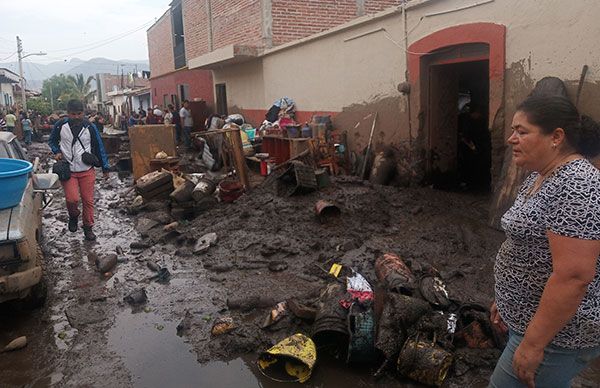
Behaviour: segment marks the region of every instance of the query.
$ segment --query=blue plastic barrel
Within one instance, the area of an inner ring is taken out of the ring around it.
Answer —
[[[0,158],[0,209],[10,208],[19,204],[23,195],[25,189],[27,185],[29,172],[31,172],[33,167],[32,163],[23,160],[15,159]]]

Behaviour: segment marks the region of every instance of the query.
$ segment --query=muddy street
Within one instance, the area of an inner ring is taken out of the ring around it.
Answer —
[[[374,259],[386,252],[394,252],[415,267],[430,264],[438,270],[453,300],[489,306],[493,290],[492,269],[495,252],[503,239],[503,233],[486,226],[488,196],[446,192],[425,188],[402,189],[375,185],[351,177],[338,177],[329,188],[302,196],[280,197],[272,185],[261,185],[232,204],[216,203],[193,220],[174,221],[165,202],[151,201],[143,208],[132,208],[131,178],[119,179],[115,173],[104,181],[98,174],[96,197],[96,242],[83,241],[83,232],[69,233],[62,189],[55,191],[43,217],[44,234],[42,242],[45,275],[49,289],[47,305],[31,312],[14,303],[0,306],[0,345],[25,335],[29,345],[18,351],[0,354],[1,386],[185,387],[270,387],[289,386],[264,377],[257,364],[259,354],[294,333],[311,333],[313,322],[289,311],[273,324],[265,325],[265,319],[279,302],[292,301],[309,311],[317,305],[321,291],[334,281],[328,272],[333,263],[356,270],[372,284],[378,285]],[[307,387],[355,386],[359,387],[422,386],[389,370],[374,380],[379,364],[349,367],[338,352],[319,348],[319,357]],[[453,370],[443,386],[454,387],[484,387],[500,353],[498,349],[457,349]],[[316,219],[314,205],[320,198],[338,205],[341,215],[330,219]],[[600,382],[600,366],[596,363],[579,378],[575,386],[590,387]],[[95,261],[116,257],[116,265],[101,273]],[[198,241],[211,232],[216,234],[216,241],[199,248]],[[215,333],[215,323],[225,319],[232,324],[222,333]],[[43,144],[34,144],[29,153],[45,156]]]

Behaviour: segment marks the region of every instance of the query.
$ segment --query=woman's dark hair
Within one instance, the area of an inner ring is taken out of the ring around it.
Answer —
[[[517,110],[525,113],[530,123],[540,127],[543,133],[550,135],[557,128],[561,128],[564,130],[567,142],[575,151],[588,158],[592,158],[600,154],[600,125],[591,118],[585,115],[580,116],[577,109],[570,100],[564,97],[556,96],[532,96],[523,101],[517,106]]]

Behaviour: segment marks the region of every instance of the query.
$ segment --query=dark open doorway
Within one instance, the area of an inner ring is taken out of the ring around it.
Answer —
[[[216,101],[216,113],[219,115],[228,115],[227,97],[226,90],[226,84],[223,83],[215,85]]]
[[[444,59],[447,54],[431,58],[426,65],[428,84],[427,93],[428,175],[435,188],[451,190],[462,190],[490,192],[491,183],[491,139],[488,127],[489,85],[489,61],[481,57]]]

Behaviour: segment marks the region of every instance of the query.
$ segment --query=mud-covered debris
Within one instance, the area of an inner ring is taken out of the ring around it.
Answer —
[[[477,321],[473,321],[462,329],[457,335],[459,337],[463,339],[466,343],[467,347],[475,349],[490,349],[495,347],[494,340],[492,336],[485,333],[483,328],[481,324]]]
[[[433,275],[435,276],[426,276],[422,278],[420,284],[419,288],[422,296],[426,300],[431,304],[438,307],[442,308],[446,308],[451,304],[447,290],[445,284],[441,278],[441,277]]]
[[[146,263],[147,267],[151,270],[155,272],[157,272],[159,271],[161,267],[157,264],[154,262],[150,260],[149,259]]]
[[[152,280],[156,280],[159,283],[168,283],[171,277],[170,271],[165,267],[160,267],[157,272],[157,273],[148,279]]]
[[[149,218],[143,217],[138,219],[136,224],[136,228],[142,235],[146,235],[152,228],[156,227],[159,223],[158,221]]]
[[[341,209],[332,202],[323,200],[319,200],[315,205],[315,213],[318,219],[322,223],[326,223],[340,216],[341,214]]]
[[[135,290],[129,294],[130,295],[125,296],[123,300],[131,305],[138,305],[146,303],[148,298],[146,292],[144,288],[140,288]]]
[[[104,273],[111,271],[117,264],[118,258],[119,257],[115,254],[110,254],[103,256],[96,259],[95,264],[99,272]]]
[[[227,299],[227,307],[231,310],[249,311],[255,308],[262,308],[269,307],[277,303],[274,298],[270,297],[255,295],[248,295],[250,296],[235,297]]]
[[[179,222],[175,221],[175,222],[170,223],[166,225],[163,227],[163,231],[168,232],[176,230],[179,225]]]
[[[263,329],[271,326],[278,322],[284,317],[288,314],[287,304],[284,300],[284,302],[279,302],[269,313],[265,318],[262,327]]]
[[[198,254],[203,252],[209,249],[211,245],[214,245],[217,241],[217,234],[215,233],[208,233],[199,238],[196,243],[194,247],[193,252],[194,254]]]
[[[214,323],[211,330],[211,334],[214,336],[217,336],[228,333],[236,328],[234,321],[232,317],[219,317]]]
[[[317,314],[316,308],[311,307],[301,303],[293,299],[289,299],[287,302],[287,306],[294,316],[306,320],[310,321],[314,321]]]
[[[383,352],[386,358],[390,358],[399,352],[406,339],[405,328],[412,327],[424,315],[432,311],[431,306],[425,301],[407,296],[389,292],[386,297],[386,301],[378,325],[378,333],[376,343],[376,347]]]
[[[192,196],[195,201],[199,201],[210,195],[214,193],[216,189],[216,185],[213,181],[208,178],[201,178],[196,185],[192,193]]]
[[[141,250],[149,248],[151,246],[149,243],[141,241],[135,241],[131,243],[130,244],[130,248],[136,250]]]
[[[302,334],[298,333],[283,340],[260,355],[258,362],[259,370],[266,376],[276,381],[285,382],[294,382],[305,383],[310,377],[317,358],[316,346],[312,339]]]
[[[95,305],[87,304],[78,304],[69,307],[64,311],[70,326],[79,329],[87,325],[99,323],[107,319],[107,317],[104,305],[94,304]]]
[[[130,205],[131,208],[137,208],[141,207],[144,203],[144,200],[142,196],[138,195],[133,200]]]
[[[174,190],[173,177],[169,172],[161,171],[163,172],[156,171],[145,175],[138,179],[136,183],[136,191],[147,200],[166,197]]]
[[[268,266],[269,270],[273,272],[280,272],[285,270],[288,268],[288,264],[286,262],[280,261],[271,261]]]
[[[191,328],[193,319],[193,316],[188,309],[187,311],[186,309],[184,317],[177,326],[176,329],[177,335],[181,337],[182,336]]]
[[[184,180],[182,184],[181,184],[170,194],[170,198],[176,202],[181,203],[187,202],[193,200],[192,193],[195,187],[194,183],[188,180]]]
[[[210,266],[210,270],[219,273],[223,273],[231,271],[233,268],[233,264],[229,263],[222,263],[216,265]]]
[[[419,214],[423,212],[423,207],[419,205],[418,205],[414,207],[413,207],[410,212],[412,215],[416,215]]]
[[[441,348],[431,341],[426,341],[412,338],[406,341],[398,358],[398,371],[403,375],[425,384],[438,387],[442,385],[447,375],[453,360],[452,354]]]
[[[375,268],[378,280],[389,290],[397,292],[406,295],[412,295],[417,285],[416,277],[413,274],[411,270],[397,254],[393,253],[386,253],[376,259]]]
[[[27,340],[26,336],[22,336],[13,340],[3,348],[2,352],[7,352],[17,350],[23,348],[27,345]]]

